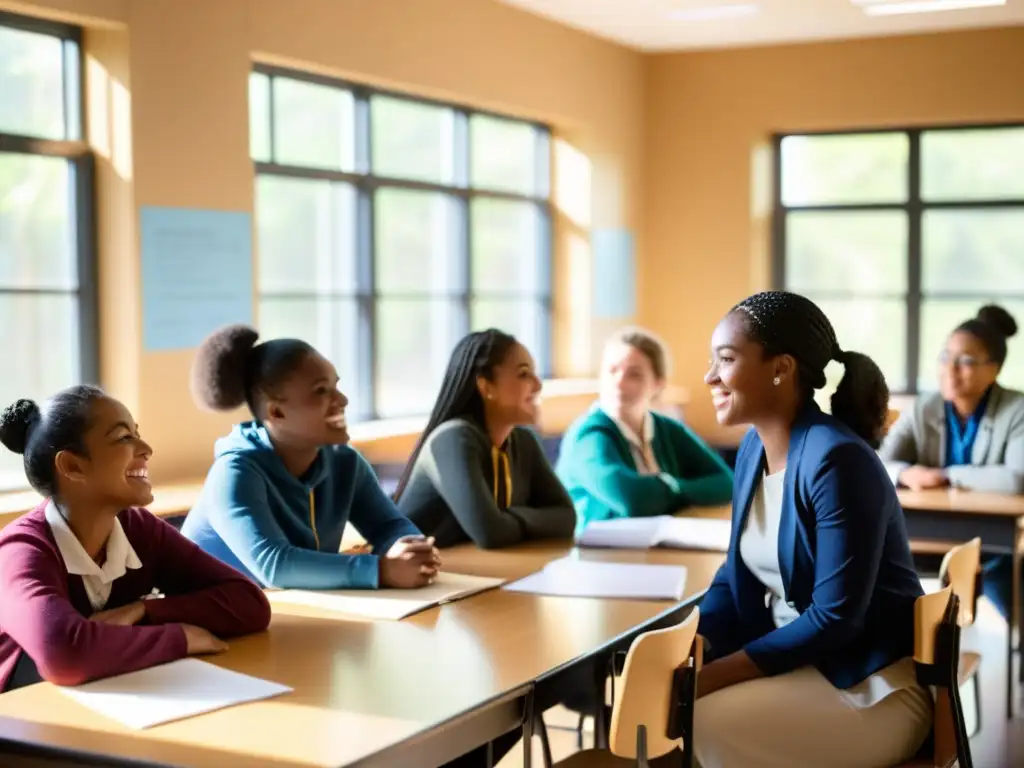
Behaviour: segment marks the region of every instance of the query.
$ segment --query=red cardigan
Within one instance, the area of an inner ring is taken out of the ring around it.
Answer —
[[[219,638],[261,631],[269,625],[271,609],[261,589],[239,573],[200,550],[173,527],[145,510],[129,508],[117,516],[142,565],[114,581],[105,610],[126,606],[157,589],[166,597],[145,601],[146,616],[137,626],[116,626],[88,620],[93,612],[80,576],[69,576],[44,513],[45,502],[0,531],[0,691],[4,690],[22,652],[27,653],[44,679],[60,685],[75,685],[176,660],[188,654],[182,623],[203,627]]]

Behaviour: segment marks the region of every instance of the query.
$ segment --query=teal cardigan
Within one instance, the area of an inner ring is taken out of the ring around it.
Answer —
[[[577,534],[593,520],[672,514],[688,506],[709,506],[728,503],[732,497],[733,474],[727,464],[709,447],[680,422],[653,412],[654,431],[652,447],[662,475],[645,475],[638,472],[627,441],[616,424],[603,410],[595,407],[575,421],[566,432],[562,440],[556,471],[572,498],[577,514]]]

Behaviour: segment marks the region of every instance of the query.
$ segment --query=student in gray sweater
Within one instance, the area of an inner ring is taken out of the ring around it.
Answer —
[[[422,531],[435,538],[439,548],[469,541],[484,549],[504,548],[525,540],[545,538],[571,538],[575,523],[575,512],[569,496],[547,460],[537,436],[528,427],[538,422],[540,384],[531,355],[515,338],[494,328],[469,334],[455,348],[428,423],[398,485],[394,497],[400,510]]]

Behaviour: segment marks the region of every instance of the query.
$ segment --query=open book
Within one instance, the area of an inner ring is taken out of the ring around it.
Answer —
[[[657,517],[627,518],[592,522],[578,535],[576,543],[581,547],[600,547],[626,549],[647,549],[656,547],[723,552],[728,550],[732,521],[723,519],[688,517],[656,516]]]
[[[267,590],[266,594],[272,604],[295,604],[327,611],[373,619],[398,620],[440,604],[457,600],[499,586],[505,582],[501,579],[441,572],[432,585],[416,589],[342,590],[303,590],[297,589]]]

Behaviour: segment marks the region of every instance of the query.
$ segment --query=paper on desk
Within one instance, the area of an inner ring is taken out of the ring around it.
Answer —
[[[456,600],[499,586],[505,582],[501,579],[441,572],[431,585],[416,589],[346,590],[302,590],[292,589],[266,592],[271,603],[301,605],[329,611],[382,620],[398,620],[439,604]]]
[[[625,549],[649,549],[657,546],[680,549],[717,551],[726,552],[728,548],[732,521],[721,519],[689,517],[658,516],[643,518],[623,518],[589,523],[576,541],[580,547],[601,547]]]
[[[181,660],[72,687],[58,687],[63,692],[83,705],[131,728],[142,729],[247,702],[260,700],[291,692],[291,688],[239,673],[193,658]]]
[[[681,600],[685,589],[687,572],[684,566],[614,563],[581,560],[572,556],[551,561],[540,571],[505,586],[504,590],[548,595],[577,597]]]

